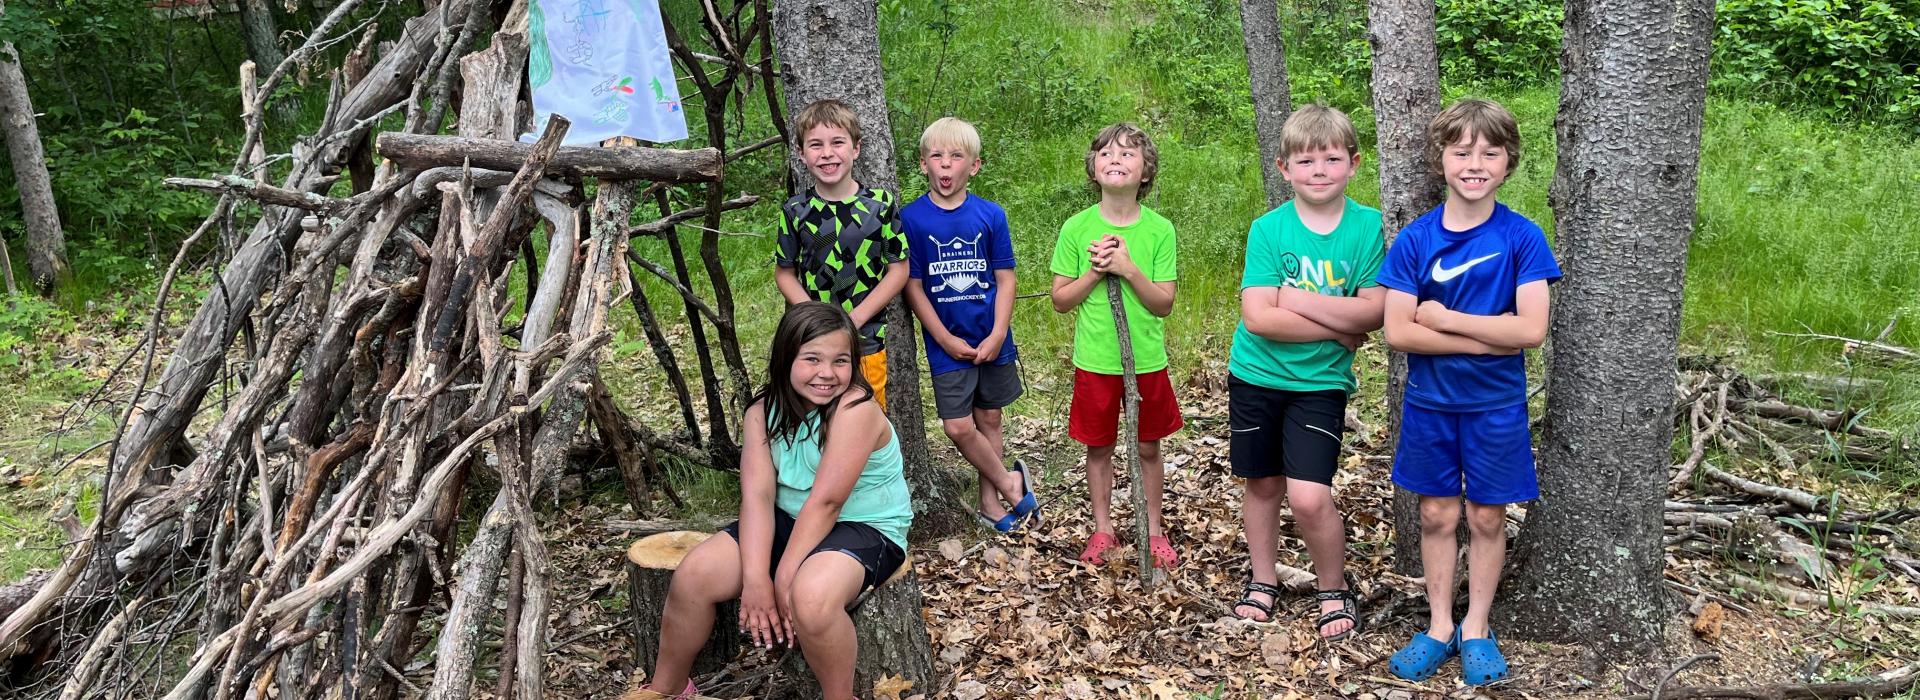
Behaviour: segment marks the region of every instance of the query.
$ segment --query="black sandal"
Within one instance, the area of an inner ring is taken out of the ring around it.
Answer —
[[[1359,602],[1356,595],[1357,589],[1349,572],[1344,578],[1347,588],[1339,590],[1320,590],[1315,592],[1314,597],[1317,603],[1327,601],[1338,601],[1342,603],[1342,609],[1319,615],[1315,622],[1316,631],[1323,630],[1327,625],[1342,620],[1350,621],[1352,625],[1348,630],[1333,636],[1322,635],[1322,640],[1329,643],[1342,641],[1361,630],[1364,624],[1359,615]]]
[[[1256,593],[1262,593],[1268,595],[1277,604],[1283,591],[1276,586],[1255,581],[1250,576],[1243,588],[1243,598],[1233,605],[1230,611],[1237,619],[1258,623],[1266,623],[1273,622],[1273,604],[1263,603],[1250,597]],[[1256,620],[1250,617],[1239,615],[1236,611],[1242,606],[1254,608],[1266,616],[1265,620]]]

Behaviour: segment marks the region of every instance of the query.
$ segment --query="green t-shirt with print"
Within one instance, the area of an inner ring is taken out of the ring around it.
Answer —
[[[1062,225],[1050,266],[1052,273],[1076,279],[1092,268],[1088,247],[1095,241],[1111,233],[1125,242],[1132,260],[1151,282],[1168,282],[1177,280],[1175,229],[1169,220],[1143,205],[1137,221],[1129,226],[1117,227],[1102,219],[1097,204],[1071,217]],[[1072,361],[1076,367],[1096,374],[1123,375],[1116,328],[1104,280],[1077,308]],[[1164,369],[1167,365],[1164,337],[1166,319],[1152,314],[1141,304],[1130,284],[1120,281],[1137,373],[1147,373]]]
[[[1301,221],[1291,200],[1259,218],[1250,225],[1241,288],[1268,287],[1292,287],[1331,296],[1352,297],[1362,288],[1378,286],[1375,278],[1385,257],[1380,212],[1348,199],[1339,224],[1326,235],[1309,230]],[[1228,370],[1243,381],[1271,389],[1297,391],[1342,390],[1351,393],[1357,384],[1351,369],[1354,353],[1332,339],[1300,343],[1274,341],[1249,331],[1243,320],[1235,331]]]

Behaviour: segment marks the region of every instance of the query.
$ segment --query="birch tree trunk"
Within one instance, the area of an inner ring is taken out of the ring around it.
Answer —
[[[857,182],[867,186],[899,191],[877,34],[877,6],[869,0],[778,0],[773,6],[773,29],[789,115],[816,99],[833,98],[847,103],[859,116],[862,134],[861,152],[854,171]],[[958,531],[970,522],[959,499],[967,486],[956,473],[933,464],[928,449],[922,400],[917,330],[903,303],[897,297],[887,308],[888,402],[887,412],[897,431],[914,500],[916,539]],[[789,163],[800,188],[811,180],[799,158],[790,156]]]
[[[1269,208],[1277,207],[1291,198],[1291,191],[1277,164],[1281,151],[1281,133],[1292,108],[1284,42],[1281,35],[1275,0],[1240,0],[1240,11],[1255,119],[1255,128],[1262,164],[1263,180]]]
[[[1708,64],[1715,9],[1713,0],[1644,3],[1633,0],[1569,0],[1566,10],[1561,105],[1557,121],[1558,163],[1550,194],[1564,279],[1554,290],[1547,412],[1539,453],[1542,499],[1532,507],[1515,545],[1513,575],[1501,608],[1515,637],[1585,642],[1605,651],[1651,649],[1658,644],[1670,607],[1663,585],[1662,507],[1668,479],[1675,366],[1687,249],[1696,216],[1695,195]]]
[[[1420,0],[1370,0],[1368,40],[1372,50],[1372,77],[1383,232],[1389,244],[1402,227],[1443,201],[1444,182],[1426,162],[1427,127],[1439,109],[1439,84],[1433,3]],[[1420,575],[1420,526],[1418,496],[1396,487],[1393,508],[1395,531],[1395,570],[1410,575]],[[1391,352],[1388,393],[1390,438],[1397,440],[1407,371],[1406,359],[1403,353]]]
[[[28,262],[35,287],[43,295],[50,296],[58,284],[70,275],[63,234],[26,81],[18,53],[10,41],[0,41],[0,122],[4,122],[5,139],[21,202],[26,231]],[[4,16],[4,0],[0,0],[0,16]]]

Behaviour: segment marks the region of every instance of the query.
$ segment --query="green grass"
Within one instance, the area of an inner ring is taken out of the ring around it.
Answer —
[[[1021,293],[1045,292],[1052,276],[1045,270],[1060,222],[1096,200],[1085,185],[1081,157],[1093,133],[1111,121],[1138,121],[1157,139],[1162,175],[1147,203],[1174,221],[1180,238],[1181,285],[1167,335],[1177,384],[1196,371],[1220,371],[1233,330],[1246,224],[1265,211],[1250,110],[1187,97],[1209,91],[1245,92],[1245,78],[1218,85],[1219,74],[1192,66],[1240,60],[1237,27],[1191,28],[1219,41],[1205,42],[1197,56],[1144,55],[1135,33],[1156,37],[1196,4],[1190,0],[1118,0],[1039,4],[1005,0],[976,0],[947,16],[936,2],[885,3],[882,40],[903,202],[926,189],[912,159],[920,127],[949,113],[976,122],[984,138],[984,165],[971,190],[1006,207],[1014,234]],[[1843,372],[1835,344],[1805,343],[1768,334],[1803,330],[1872,337],[1891,319],[1920,311],[1920,238],[1905,233],[1919,212],[1920,147],[1910,139],[1740,100],[1713,98],[1709,104],[1699,185],[1699,226],[1690,257],[1683,339],[1685,351],[1732,354],[1745,369]],[[1552,126],[1558,103],[1557,87],[1455,86],[1446,87],[1447,100],[1473,94],[1498,100],[1517,113],[1526,143],[1521,168],[1503,187],[1501,200],[1553,231],[1547,193],[1555,165]],[[728,216],[725,230],[753,234],[721,241],[739,307],[743,345],[753,374],[780,309],[767,262],[775,213],[767,205]],[[1072,341],[1072,321],[1038,298],[1017,303],[1014,326],[1028,382],[1038,389],[1010,410],[1019,417],[1060,416]],[[1295,102],[1324,101],[1351,112],[1370,141],[1372,116],[1361,91],[1325,80],[1310,47],[1294,52],[1295,84],[1326,86],[1322,94],[1296,93]],[[1892,372],[1868,368],[1897,385],[1876,401],[1871,422],[1907,430],[1920,414],[1920,388]],[[778,156],[770,152],[749,165],[766,179],[730,174],[729,183],[778,199]],[[1370,142],[1348,194],[1363,203],[1378,202],[1377,174]],[[682,317],[667,287],[647,287],[662,317]],[[1920,330],[1910,322],[1896,328],[1890,342],[1920,345]],[[666,259],[660,241],[635,243],[652,259]],[[956,25],[942,62],[940,20]],[[641,347],[622,359],[649,366],[652,356]]]

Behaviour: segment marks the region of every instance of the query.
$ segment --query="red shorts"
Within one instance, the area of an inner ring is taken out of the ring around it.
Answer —
[[[1075,440],[1092,447],[1112,446],[1119,440],[1118,429],[1123,412],[1124,380],[1122,376],[1095,373],[1076,368],[1069,420],[1069,436]],[[1140,442],[1152,442],[1166,437],[1183,427],[1183,419],[1166,370],[1137,375],[1138,386],[1141,397],[1139,412]]]

